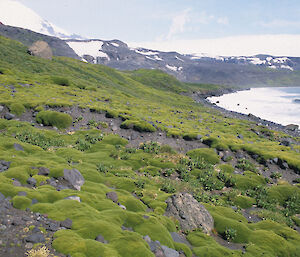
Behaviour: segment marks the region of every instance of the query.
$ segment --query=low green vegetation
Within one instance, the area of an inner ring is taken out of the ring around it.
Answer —
[[[299,146],[287,147],[279,144],[279,140],[288,136],[250,122],[226,117],[217,111],[193,102],[187,95],[193,91],[206,92],[217,89],[217,85],[199,85],[183,83],[160,71],[144,70],[122,72],[100,65],[93,65],[67,58],[55,57],[50,61],[27,55],[25,46],[0,36],[0,65],[1,69],[0,104],[5,106],[13,113],[23,118],[31,112],[36,114],[36,123],[0,119],[0,160],[11,162],[9,169],[0,173],[0,192],[11,199],[13,206],[20,209],[47,214],[49,218],[60,221],[68,218],[72,220],[72,229],[56,231],[53,247],[63,254],[78,257],[127,257],[154,256],[143,237],[147,235],[154,241],[158,240],[162,245],[184,252],[186,256],[244,256],[248,257],[265,256],[273,257],[300,256],[300,235],[293,227],[300,224],[300,187],[281,180],[283,173],[272,173],[270,180],[262,175],[267,161],[276,158],[298,172],[300,168]],[[167,206],[166,199],[175,193],[188,192],[208,210],[214,219],[214,228],[212,232],[215,236],[244,246],[243,250],[231,250],[219,244],[212,235],[207,235],[198,230],[185,232],[192,247],[173,241],[170,232],[181,232],[178,221],[164,215]],[[108,123],[83,116],[85,112],[98,113],[110,119],[117,119],[127,134],[134,133],[144,137],[140,145],[133,147],[127,139],[108,133]],[[49,178],[58,179],[64,176],[64,169],[78,169],[86,181],[80,191],[69,189],[58,190],[49,184]],[[243,209],[259,207],[250,214],[264,219],[256,223],[249,222],[242,214]],[[167,134],[170,145],[155,142],[150,135],[161,136]],[[50,171],[49,176],[38,175],[38,167],[47,167]],[[35,178],[37,183],[35,188],[25,186],[29,177]],[[119,205],[105,196],[112,191],[116,193]],[[94,239],[101,234],[108,243],[102,244]],[[64,199],[69,196],[79,196],[82,202]],[[235,152],[243,152],[245,158],[236,159]],[[16,143],[21,145],[24,151],[18,151],[14,148]],[[70,106],[85,111],[72,113]],[[184,143],[192,147],[186,153],[183,148]],[[14,186],[14,179],[22,183],[21,187]],[[12,97],[10,85],[14,86],[16,92]],[[18,196],[19,191],[25,191],[27,196]],[[299,138],[294,138],[294,142],[299,142]],[[78,126],[85,120],[85,125]],[[243,139],[236,137],[243,134]],[[32,204],[34,198],[38,203]]]
[[[60,113],[55,111],[42,111],[37,114],[36,119],[37,122],[46,126],[54,126],[61,129],[66,128],[68,128],[72,123],[72,119],[70,115],[64,113]]]

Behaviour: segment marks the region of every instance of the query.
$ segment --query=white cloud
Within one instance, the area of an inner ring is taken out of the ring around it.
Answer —
[[[195,53],[205,53],[213,55],[230,56],[242,56],[240,55],[249,56],[259,54],[268,54],[276,56],[291,56],[300,57],[300,35],[283,34],[281,35],[258,35],[236,36],[213,39],[183,40],[169,40],[150,42],[129,43],[133,47],[142,47],[164,51],[175,51],[188,54]]]
[[[226,25],[230,24],[229,23],[228,17],[221,17],[216,20],[218,24]]]
[[[286,27],[300,27],[300,21],[294,21],[284,20],[276,19],[269,22],[260,22],[259,25],[260,25],[267,28],[276,28],[281,27],[279,28]]]
[[[171,39],[176,34],[184,32],[186,23],[189,22],[190,18],[189,19],[189,14],[191,10],[192,9],[188,9],[190,8],[186,9],[181,13],[173,17],[171,26],[170,27],[167,37],[167,39]]]

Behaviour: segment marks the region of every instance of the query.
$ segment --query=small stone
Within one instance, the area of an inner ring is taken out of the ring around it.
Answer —
[[[26,249],[32,249],[33,248],[33,244],[31,243],[26,243],[25,246]]]
[[[16,151],[24,151],[24,149],[20,144],[14,143],[14,147]]]
[[[81,202],[81,201],[80,197],[76,196],[69,196],[63,199],[70,200],[74,200],[80,202]]]
[[[27,180],[27,183],[32,186],[35,186],[37,182],[35,178],[31,177],[30,176]]]
[[[111,200],[115,203],[119,202],[118,201],[118,194],[117,196],[116,192],[111,191],[111,192],[106,193],[106,198]]]
[[[68,218],[65,220],[60,222],[60,226],[66,228],[67,229],[71,229],[72,225],[72,220]]]
[[[46,228],[46,230],[52,231],[55,232],[59,229],[59,226],[58,225],[54,223],[50,223]]]
[[[44,167],[40,167],[39,170],[38,175],[48,176],[49,175],[50,171],[49,169]]]
[[[37,243],[41,243],[45,242],[45,239],[42,233],[36,233],[34,234],[33,234],[25,238],[25,241],[28,242],[35,244]]]
[[[2,202],[5,198],[5,197],[0,191],[0,202]]]
[[[119,203],[118,202],[118,206],[124,210],[126,210],[126,207],[123,205]]]
[[[107,239],[106,241],[102,235],[98,235],[95,240],[102,243],[107,244],[108,243]]]
[[[4,108],[4,106],[0,105],[0,112],[2,112]]]
[[[148,235],[144,236],[143,238],[148,244],[151,243],[152,240],[151,239]]]
[[[23,191],[19,191],[18,194],[18,196],[26,196],[27,194],[27,192]]]
[[[32,205],[39,203],[38,202],[38,200],[34,198],[32,200]]]
[[[15,115],[14,115],[10,113],[6,113],[4,116],[5,119],[7,120],[11,120],[15,118]]]
[[[163,251],[165,256],[168,257],[179,257],[179,253],[175,250],[167,247],[167,246],[162,245],[161,247]]]
[[[14,180],[12,184],[15,186],[20,187],[23,185],[17,180]]]

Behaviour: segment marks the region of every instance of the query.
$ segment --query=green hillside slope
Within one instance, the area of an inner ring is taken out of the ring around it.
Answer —
[[[185,84],[160,71],[141,70],[129,72],[122,72],[100,65],[94,65],[68,58],[56,57],[51,61],[28,55],[26,46],[0,36],[0,105],[4,106],[1,115],[9,112],[15,115],[13,119],[0,119],[0,161],[11,162],[9,168],[0,172],[0,192],[6,197],[10,197],[13,206],[19,209],[41,213],[56,221],[72,220],[72,228],[59,230],[54,234],[52,247],[60,253],[74,257],[126,257],[155,256],[143,237],[148,235],[153,241],[157,240],[163,245],[176,250],[187,256],[300,256],[300,234],[292,228],[299,226],[300,200],[299,176],[300,168],[299,139],[248,121],[231,118],[215,110],[194,102],[187,94],[192,91],[216,90],[218,86]],[[213,217],[215,224],[211,235],[207,235],[199,229],[192,231],[182,231],[178,222],[174,218],[165,216],[166,199],[175,193],[188,192],[204,205]],[[77,169],[86,180],[79,191],[69,186],[60,190],[49,182],[62,183],[64,175],[64,170]],[[178,148],[145,140],[155,136],[164,137],[166,142],[181,144]],[[187,238],[189,244],[175,243],[169,232],[176,232]],[[248,221],[243,215],[243,210],[251,208],[252,214],[261,221],[255,222]],[[135,145],[121,136],[128,132],[139,136]],[[117,194],[119,205],[107,198],[106,194],[112,191]],[[38,175],[40,166],[49,169],[49,174]],[[111,121],[119,126],[113,130],[121,135],[113,134],[109,127]],[[99,234],[105,239],[105,243],[94,240]],[[71,196],[78,196],[80,201],[64,199]],[[290,143],[286,146],[278,143],[287,138]],[[221,245],[219,240],[229,240],[230,244]],[[0,247],[0,253],[7,247],[4,241]],[[29,184],[28,178],[34,178],[37,183]],[[97,121],[86,117],[99,117]],[[22,186],[16,186],[15,180],[20,182]],[[236,247],[229,250],[228,245]],[[36,250],[42,245],[37,243]]]

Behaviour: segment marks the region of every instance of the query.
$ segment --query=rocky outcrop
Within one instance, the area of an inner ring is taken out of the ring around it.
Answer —
[[[181,194],[174,195],[167,199],[166,203],[167,203],[166,215],[174,217],[180,222],[181,229],[186,230],[192,230],[200,228],[206,233],[210,233],[214,226],[214,221],[212,217],[202,204],[200,204],[197,200],[193,198],[193,196],[187,193],[179,193]]]
[[[51,49],[47,42],[43,41],[37,41],[28,49],[28,53],[34,56],[37,56],[45,59],[49,59],[51,60],[53,56],[52,50]]]
[[[84,183],[85,181],[83,177],[80,172],[76,169],[67,170],[69,169],[64,169],[64,179],[70,183],[76,190],[80,191],[81,187]]]
[[[11,26],[0,25],[0,35],[7,37],[20,42],[25,45],[29,47],[35,42],[39,40],[41,40],[47,42],[51,48],[54,56],[64,56],[77,59],[81,59],[76,54],[73,49],[70,48],[66,42],[58,38],[45,35],[25,29]]]

